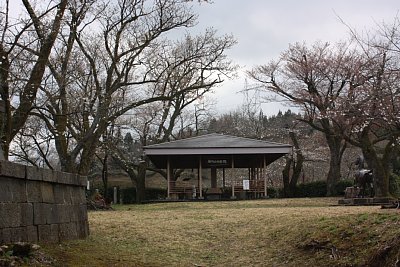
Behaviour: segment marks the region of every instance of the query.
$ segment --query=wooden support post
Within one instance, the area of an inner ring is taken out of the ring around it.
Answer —
[[[263,168],[264,184],[264,198],[268,198],[267,186],[267,182],[266,167],[266,162],[265,155],[264,153],[263,160]]]
[[[211,170],[211,188],[217,188],[217,169],[216,167],[212,167]]]
[[[202,186],[202,158],[203,157],[199,156],[199,199],[203,199]]]
[[[171,178],[170,163],[170,158],[168,155],[167,160],[167,199],[170,199],[171,182]]]
[[[234,191],[234,185],[235,181],[234,176],[234,158],[232,154],[231,162],[232,160],[231,165],[231,174],[232,178],[231,176],[232,188],[232,192],[231,199],[236,199]]]
[[[224,189],[226,184],[225,181],[225,168],[222,169],[223,181],[223,187]]]

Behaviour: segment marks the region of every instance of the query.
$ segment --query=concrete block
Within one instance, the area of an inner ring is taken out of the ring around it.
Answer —
[[[41,189],[42,201],[45,203],[55,203],[53,187],[53,184],[47,182],[43,182],[42,184],[41,182]]]
[[[63,193],[64,195],[64,200],[66,204],[72,204],[73,202],[73,190],[72,186],[63,185],[64,187]]]
[[[6,228],[0,229],[0,244],[3,243],[3,244],[8,243],[23,241],[26,241],[27,239],[27,231],[26,227],[15,227],[11,228]]]
[[[27,197],[27,201],[31,203],[36,202],[36,203],[41,202],[42,202],[42,196],[41,183],[43,182],[37,181],[28,181],[27,186],[26,184]]]
[[[44,205],[46,217],[46,223],[49,224],[54,224],[59,223],[59,221],[58,214],[59,214],[58,210],[57,205],[53,204],[46,204]]]
[[[71,196],[71,200],[72,204],[79,204],[80,200],[79,202],[79,187],[73,186],[70,187]]]
[[[79,186],[81,186],[81,176],[77,175],[79,174],[74,174],[73,179],[73,181],[74,185]]]
[[[38,242],[38,227],[36,226],[31,225],[26,227],[26,232],[27,242],[34,243]]]
[[[21,210],[20,215],[21,216],[20,221],[20,225],[25,227],[33,225],[34,221],[33,208],[33,204],[31,203],[21,203],[20,206]]]
[[[372,199],[370,198],[354,198],[353,200],[353,204],[356,205],[366,205],[372,203]]]
[[[10,228],[11,234],[11,242],[17,242],[26,241],[27,239],[27,231],[26,227],[16,227],[14,228]]]
[[[26,166],[26,178],[29,180],[34,180],[39,181],[43,180],[43,169],[35,166]]]
[[[10,184],[12,185],[10,189],[12,194],[12,202],[20,203],[23,202],[27,202],[26,180],[18,179],[14,179],[13,183]]]
[[[26,166],[24,165],[19,164],[7,161],[0,161],[0,176],[10,177],[17,178],[25,179],[26,177]]]
[[[72,186],[71,189],[71,196],[72,204],[82,204],[86,203],[86,196],[85,189],[82,187],[76,186]]]
[[[79,209],[78,220],[81,221],[88,221],[87,205],[85,204],[81,204],[79,205]]]
[[[42,175],[42,177],[43,181],[50,182],[57,182],[56,177],[53,170],[47,169],[41,169]]]
[[[77,226],[76,223],[65,223],[59,225],[59,235],[60,241],[76,239],[78,238]]]
[[[71,205],[71,209],[70,211],[69,218],[71,222],[75,222],[79,221],[80,209],[79,205],[75,204],[76,205]]]
[[[64,185],[56,184],[53,185],[54,199],[54,203],[59,204],[63,204],[65,203],[64,194]]]
[[[84,188],[82,187],[80,187],[79,196],[79,204],[85,204],[86,206],[87,201],[86,196],[86,192]]]
[[[12,185],[13,187],[14,179],[0,177],[0,202],[12,202],[13,198]]]
[[[42,225],[46,224],[46,211],[45,204],[43,203],[33,203],[34,217],[34,225]]]
[[[21,206],[20,204],[12,203],[1,203],[0,206],[0,228],[4,228],[19,227],[21,224]]]
[[[25,202],[27,201],[26,190],[26,185],[25,180],[21,179],[10,178],[6,178],[0,177],[0,202]]]
[[[73,185],[77,184],[77,181],[76,174],[69,173],[63,172],[55,172],[55,176],[57,177],[57,182],[63,184]]]
[[[372,201],[373,203],[382,204],[389,204],[396,200],[395,199],[390,197],[374,197]]]
[[[88,221],[79,221],[81,222],[76,222],[76,223],[78,238],[85,238],[89,236],[89,226]]]
[[[69,204],[57,204],[58,216],[58,223],[69,223],[70,221],[70,215],[72,211],[72,206]]]
[[[11,243],[12,241],[11,236],[12,238],[12,234],[10,228],[5,228],[1,229],[0,227],[0,244],[4,244]]]
[[[39,242],[48,243],[58,243],[59,241],[59,225],[57,224],[53,224],[49,225],[48,224],[44,225],[39,225],[38,228],[38,240]]]

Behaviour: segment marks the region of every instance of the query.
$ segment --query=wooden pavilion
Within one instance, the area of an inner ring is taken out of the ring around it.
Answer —
[[[144,151],[156,167],[162,169],[166,169],[167,177],[167,198],[169,199],[180,193],[185,193],[190,195],[194,198],[203,199],[205,194],[210,199],[215,197],[220,198],[222,192],[222,188],[226,188],[226,169],[230,170],[230,174],[229,178],[232,195],[235,198],[235,193],[242,192],[252,192],[257,196],[267,197],[267,188],[266,167],[277,159],[290,152],[292,147],[291,145],[259,140],[220,134],[209,134],[160,144],[151,145],[144,147]],[[173,171],[177,169],[197,169],[197,184],[177,184],[173,177]],[[204,190],[202,173],[204,169],[210,169],[211,177],[211,187]],[[239,168],[248,168],[248,177],[234,177],[234,169]],[[217,184],[217,170],[222,168],[222,186]]]

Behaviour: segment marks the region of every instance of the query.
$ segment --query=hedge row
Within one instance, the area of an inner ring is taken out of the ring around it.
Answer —
[[[326,196],[327,192],[326,188],[327,186],[326,181],[317,181],[308,183],[300,184],[296,185],[295,197],[322,197]],[[130,204],[135,203],[136,197],[136,188],[124,188],[118,190],[118,200],[122,200],[122,203],[126,204]],[[150,200],[165,199],[167,193],[165,189],[150,188],[146,188],[146,200]],[[400,176],[393,174],[390,177],[390,191],[393,196],[398,197],[400,196]],[[336,186],[337,196],[343,196],[346,188],[353,185],[353,180],[340,180]],[[283,190],[280,188],[268,187],[268,196],[271,198],[278,198],[283,196]],[[109,198],[113,198],[113,188],[109,188],[108,194]],[[230,189],[227,189],[227,194],[230,194]]]
[[[301,184],[297,184],[295,192],[295,197],[322,197],[326,196],[327,192],[327,186],[326,181],[317,181]],[[353,180],[343,180],[339,181],[336,187],[337,196],[344,196],[344,192],[346,188],[353,185]],[[270,198],[276,198],[283,197],[283,188],[268,188],[268,194]]]

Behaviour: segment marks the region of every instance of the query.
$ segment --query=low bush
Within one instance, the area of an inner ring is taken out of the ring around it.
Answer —
[[[391,173],[389,177],[389,188],[390,194],[394,197],[400,197],[400,176],[395,174],[396,173]]]
[[[345,189],[354,185],[354,181],[349,179],[345,179],[347,180],[342,180],[337,183],[336,186],[336,190],[337,196],[344,196],[345,192]]]
[[[327,192],[326,186],[326,181],[317,181],[313,182],[307,183],[297,185],[295,195],[297,197],[322,197],[326,196]]]

